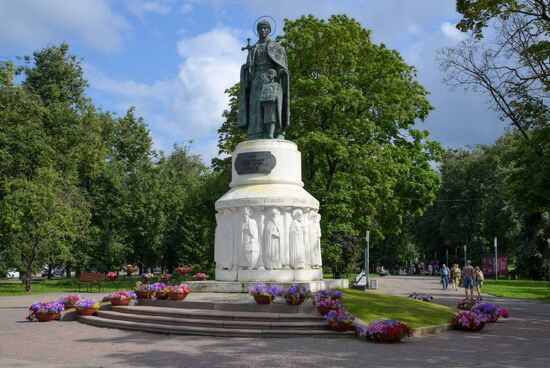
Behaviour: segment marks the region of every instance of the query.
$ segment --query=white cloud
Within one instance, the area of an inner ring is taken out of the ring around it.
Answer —
[[[0,47],[18,48],[27,50],[31,50],[42,47],[49,43],[59,43],[67,40],[67,37],[75,37],[84,41],[90,46],[105,52],[112,52],[120,50],[123,44],[122,32],[130,30],[130,26],[123,17],[114,11],[109,3],[104,0],[51,0],[47,1],[39,0],[20,0],[16,1],[0,1]]]
[[[462,32],[461,32],[452,24],[448,22],[444,22],[441,26],[441,31],[445,37],[446,37],[451,40],[456,41],[460,41],[466,38],[466,35]]]
[[[186,14],[192,11],[193,7],[192,4],[188,3],[183,3],[180,8],[180,10],[182,14]]]
[[[117,80],[106,76],[90,65],[85,64],[86,74],[92,87],[106,94],[115,95],[121,112],[132,105],[137,106],[137,113],[143,116],[157,141],[156,147],[170,147],[174,143],[180,143],[192,140],[200,143],[196,148],[208,162],[217,152],[215,135],[222,121],[222,112],[228,105],[228,99],[224,92],[228,88],[238,82],[240,66],[245,56],[241,50],[241,42],[237,39],[235,30],[222,26],[218,26],[211,30],[193,37],[180,40],[177,45],[177,50],[182,59],[178,74],[171,79],[147,84],[129,80]]]
[[[152,13],[164,15],[170,12],[172,7],[168,4],[172,2],[171,0],[159,1],[152,1],[130,0],[126,0],[125,2],[128,9],[131,12],[139,18],[143,20],[144,16],[148,13]]]

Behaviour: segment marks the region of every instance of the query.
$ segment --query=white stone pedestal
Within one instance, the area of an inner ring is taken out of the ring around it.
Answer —
[[[322,265],[320,249],[319,202],[304,189],[301,177],[301,155],[295,143],[285,140],[254,140],[242,142],[238,145],[232,157],[232,174],[231,189],[216,202],[217,222],[215,246],[216,281],[253,282],[284,282],[322,280]]]

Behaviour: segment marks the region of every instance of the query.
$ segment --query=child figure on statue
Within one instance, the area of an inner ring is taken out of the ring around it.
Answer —
[[[266,128],[268,138],[271,139],[278,135],[281,130],[281,120],[280,120],[282,105],[283,94],[281,86],[277,81],[277,72],[273,69],[269,69],[266,74],[267,82],[263,85],[261,93],[261,105],[262,109],[263,123]]]

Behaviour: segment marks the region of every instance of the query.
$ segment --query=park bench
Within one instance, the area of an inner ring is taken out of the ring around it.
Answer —
[[[89,287],[91,292],[93,289],[93,285],[97,285],[100,293],[103,286],[103,283],[105,279],[105,274],[101,272],[85,272],[80,274],[80,276],[75,281],[75,292],[77,284],[79,293],[81,285],[85,285]]]

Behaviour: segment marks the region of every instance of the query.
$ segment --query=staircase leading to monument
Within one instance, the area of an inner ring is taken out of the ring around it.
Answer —
[[[352,331],[342,333],[330,330],[327,323],[316,311],[313,306],[289,306],[280,304],[272,305],[208,303],[196,302],[144,301],[141,305],[133,306],[104,306],[98,312],[97,316],[78,316],[81,322],[95,326],[161,333],[214,336],[243,337],[352,337],[356,334]]]

